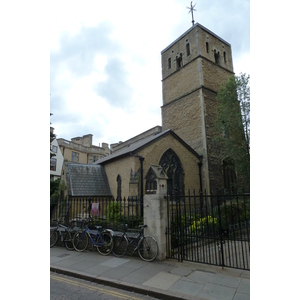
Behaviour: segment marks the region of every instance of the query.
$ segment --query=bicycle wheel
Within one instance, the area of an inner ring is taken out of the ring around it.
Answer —
[[[73,245],[76,251],[81,252],[85,250],[87,248],[88,244],[88,236],[86,232],[84,231],[78,231],[80,232],[76,232],[73,238]]]
[[[68,230],[65,234],[64,239],[64,243],[65,247],[69,250],[73,250],[74,249],[73,240],[73,234],[69,231]]]
[[[54,246],[57,243],[58,239],[58,233],[56,229],[56,228],[54,229],[50,229],[50,248]]]
[[[149,236],[145,236],[139,241],[138,248],[138,253],[141,258],[145,261],[153,261],[156,257],[158,253],[158,245],[156,241],[153,237]]]
[[[106,232],[101,232],[100,236],[97,237],[96,244],[100,244],[97,248],[98,252],[102,255],[107,255],[111,253],[113,248],[113,239],[110,234],[109,234]]]
[[[118,235],[113,237],[113,242],[114,244],[112,252],[116,257],[120,257],[124,256],[127,250],[128,245],[128,241],[126,237],[127,236],[122,235]]]

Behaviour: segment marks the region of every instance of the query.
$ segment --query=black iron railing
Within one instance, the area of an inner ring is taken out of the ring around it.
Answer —
[[[67,225],[76,222],[79,227],[82,219],[92,217],[93,220],[89,226],[100,225],[107,228],[116,229],[125,223],[131,228],[138,228],[137,226],[143,223],[143,219],[141,216],[141,200],[136,197],[131,197],[127,199],[115,199],[112,197],[95,197],[92,196],[88,197],[71,197],[63,199],[58,199],[51,202],[50,213],[50,222],[59,218]]]
[[[214,195],[194,194],[171,196],[167,196],[168,205],[167,252],[167,256],[171,258],[175,258],[181,261],[185,260],[230,267],[250,270],[250,194],[225,195],[223,194]]]

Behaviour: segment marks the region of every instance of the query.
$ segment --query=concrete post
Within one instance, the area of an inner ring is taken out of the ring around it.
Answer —
[[[155,194],[146,194],[144,197],[144,224],[147,224],[147,228],[145,228],[144,234],[152,236],[156,239],[159,248],[159,252],[157,258],[158,260],[162,260],[166,259],[167,239],[166,240],[167,217],[167,201],[164,196],[166,195],[167,191],[167,179],[158,179],[157,182],[157,186],[158,188]]]

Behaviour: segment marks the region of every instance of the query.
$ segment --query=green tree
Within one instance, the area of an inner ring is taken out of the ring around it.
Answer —
[[[223,158],[234,162],[235,170],[238,178],[240,178],[240,182],[238,182],[238,186],[245,188],[249,191],[250,185],[250,76],[243,73],[238,76],[231,76],[227,82],[221,87],[216,98],[217,102],[217,114],[215,120],[215,128],[217,132],[215,140],[220,144],[221,154]]]

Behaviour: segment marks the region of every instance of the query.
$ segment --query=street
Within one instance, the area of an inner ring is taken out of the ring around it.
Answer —
[[[143,299],[152,300],[158,299],[147,296],[135,293],[91,282],[63,275],[50,272],[50,300],[80,300],[85,299],[94,300],[105,299],[109,300],[118,299],[145,300]]]

